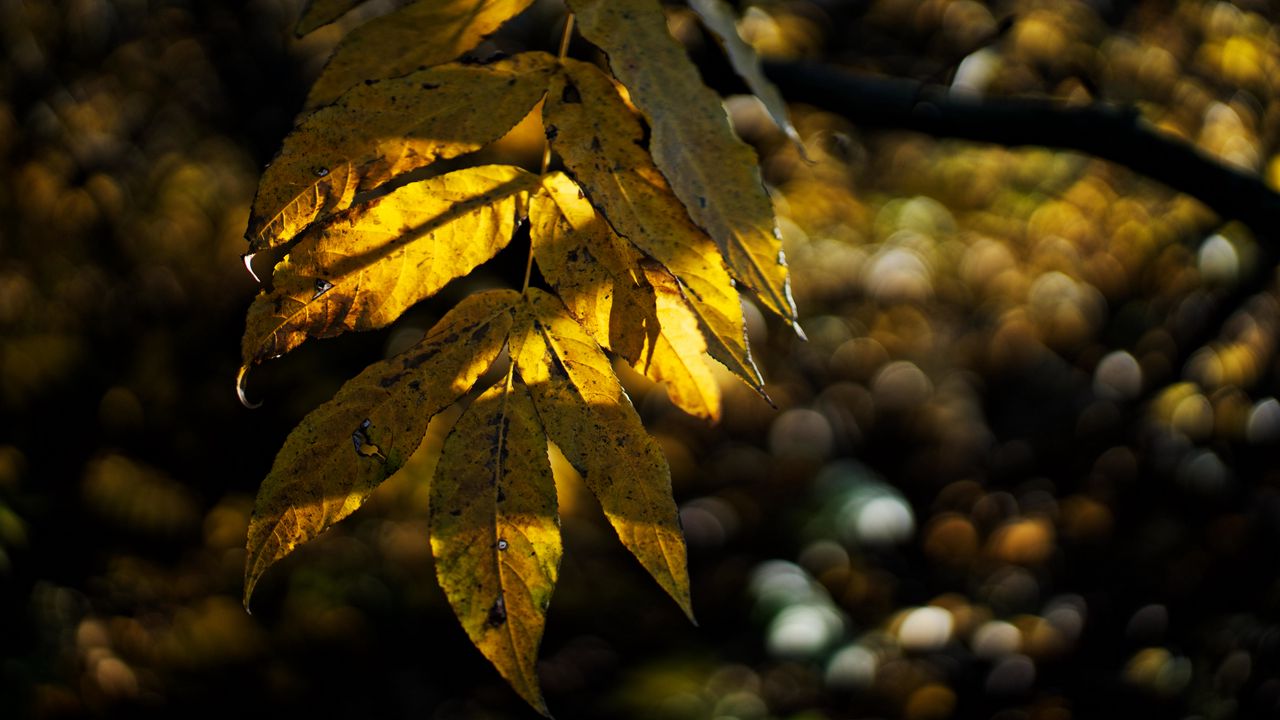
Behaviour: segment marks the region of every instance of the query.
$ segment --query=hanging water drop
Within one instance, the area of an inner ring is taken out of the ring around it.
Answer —
[[[237,396],[242,405],[249,409],[255,409],[262,406],[262,402],[252,403],[247,398],[245,388],[245,382],[249,368],[247,364],[239,369],[236,380],[236,390]]]
[[[257,253],[249,253],[242,256],[242,259],[246,269],[256,282],[260,283],[261,285],[262,281],[253,269],[252,262]]]
[[[318,167],[313,170],[316,177],[323,177],[327,176],[330,172],[328,168],[322,167]]]
[[[311,300],[315,300],[316,299],[333,288],[334,284],[324,279],[316,278],[314,285],[314,293]]]

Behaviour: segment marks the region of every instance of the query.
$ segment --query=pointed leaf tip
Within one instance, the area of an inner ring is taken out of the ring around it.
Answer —
[[[438,580],[461,624],[474,644],[523,698],[540,713],[548,715],[538,682],[536,662],[547,610],[555,587],[562,552],[555,488],[543,429],[525,384],[512,374],[491,387],[464,411],[445,442],[431,489],[430,533]]]

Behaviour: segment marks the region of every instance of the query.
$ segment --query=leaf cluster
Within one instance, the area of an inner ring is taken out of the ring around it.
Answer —
[[[749,350],[737,287],[750,288],[764,307],[794,325],[795,312],[770,200],[761,182],[754,152],[734,135],[722,106],[670,33],[660,0],[567,0],[566,39],[572,25],[608,57],[609,70],[564,56],[529,51],[484,63],[459,58],[530,5],[531,0],[418,0],[357,27],[339,45],[308,96],[309,113],[301,119],[262,178],[247,228],[251,253],[281,253],[268,284],[249,308],[242,350],[245,369],[318,338],[386,326],[414,305],[493,258],[527,222],[533,261],[552,289],[484,290],[462,300],[414,346],[365,370],[304,419],[288,437],[260,490],[249,529],[245,603],[267,567],[357,509],[418,448],[430,419],[456,402],[467,404],[445,443],[431,487],[431,542],[440,583],[469,637],[528,702],[545,713],[533,666],[562,552],[547,442],[555,443],[592,490],[624,545],[692,618],[685,552],[665,458],[642,424],[614,371],[610,355],[665,386],[675,406],[711,421],[720,417],[720,396],[712,358],[763,394],[763,381]],[[507,164],[472,166],[431,174],[434,163],[467,155],[495,141],[540,106],[548,144],[565,169],[537,175]],[[719,0],[692,3],[785,129],[785,108],[734,28],[732,11]],[[310,3],[298,28],[303,33],[338,18],[358,1],[319,1]]]

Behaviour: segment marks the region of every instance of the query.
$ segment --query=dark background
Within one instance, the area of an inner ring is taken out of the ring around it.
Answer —
[[[1079,154],[995,147],[857,127],[814,108],[793,108],[810,159],[802,159],[749,101],[728,103],[739,132],[757,146],[779,210],[807,344],[750,311],[752,337],[777,410],[726,379],[726,419],[714,428],[679,414],[655,389],[635,383],[632,398],[668,454],[690,549],[697,628],[627,558],[573,478],[559,479],[567,553],[540,658],[547,703],[558,718],[1066,718],[1074,716],[1265,717],[1280,712],[1280,610],[1275,347],[1280,305],[1270,291],[1223,306],[1271,242],[1150,180]],[[323,716],[472,718],[532,716],[468,642],[435,585],[426,535],[426,489],[402,478],[389,481],[360,512],[265,576],[250,617],[239,607],[245,526],[255,490],[289,429],[365,365],[404,345],[474,286],[518,283],[525,251],[517,246],[386,331],[314,343],[249,375],[259,410],[241,408],[233,391],[243,314],[257,288],[239,261],[251,193],[341,28],[293,39],[297,2],[0,1],[0,716],[13,717]],[[1280,51],[1269,3],[830,1],[753,3],[742,29],[765,55],[966,87],[977,93],[1134,105],[1152,125],[1268,182],[1274,181]],[[494,41],[503,50],[555,47],[558,4],[544,2]],[[728,85],[716,49],[685,12],[673,10],[672,26],[717,85]],[[537,162],[540,132],[527,126],[488,151],[490,158]],[[1188,345],[1197,321],[1229,317],[1213,344]],[[429,467],[447,426],[435,424],[413,467]]]

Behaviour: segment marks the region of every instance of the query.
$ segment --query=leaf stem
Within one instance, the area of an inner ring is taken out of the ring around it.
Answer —
[[[575,16],[571,12],[567,14],[558,52],[558,59],[563,61],[567,56],[572,36]],[[534,259],[532,245],[528,257],[521,291],[521,295],[526,295],[529,287]],[[544,142],[544,150],[541,162],[540,176],[545,176],[549,168],[551,159],[551,150],[550,139],[546,138]]]
[[[562,61],[567,57],[573,30],[575,17],[574,13],[568,13],[566,18],[562,36],[558,52],[558,59]],[[550,139],[544,140],[544,151],[542,159],[540,175],[545,175],[549,167],[551,158],[551,152]]]

